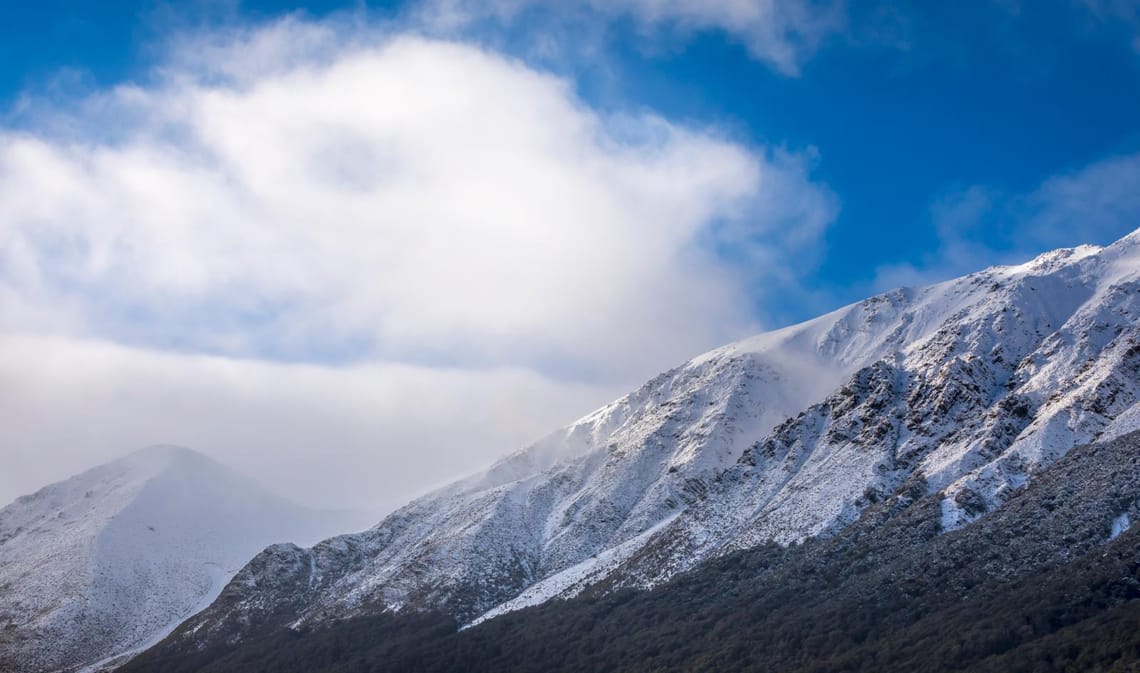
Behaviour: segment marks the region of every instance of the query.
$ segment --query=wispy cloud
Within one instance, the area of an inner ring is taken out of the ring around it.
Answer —
[[[538,0],[491,0],[487,2],[472,2],[468,0],[432,0],[421,5],[418,15],[429,25],[439,28],[454,28],[485,20],[509,21],[524,15],[531,21],[539,14],[579,26],[597,27],[598,22],[629,21],[645,36],[665,35],[673,37],[708,31],[720,32],[747,48],[752,56],[786,75],[797,76],[802,66],[827,40],[843,33],[848,25],[843,0],[590,0],[574,3],[545,3]]]
[[[879,269],[875,284],[877,289],[919,284],[949,278],[976,270],[986,265],[1021,262],[1042,251],[1086,243],[1106,244],[1140,226],[1140,153],[1108,158],[1068,173],[1052,176],[1028,194],[1012,194],[982,186],[974,186],[948,194],[931,206],[931,217],[938,235],[939,245],[922,263],[889,266]]]
[[[1133,0],[1071,0],[1074,4],[1087,12],[1101,27],[1111,27],[1125,32],[1130,36],[1132,49],[1140,55],[1140,4]]]

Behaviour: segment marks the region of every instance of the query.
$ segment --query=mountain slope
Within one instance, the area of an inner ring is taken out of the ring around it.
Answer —
[[[266,544],[283,539],[311,541],[351,523],[353,516],[304,509],[268,494],[222,466],[190,450],[169,446],[148,448],[20,498],[0,511],[0,670],[22,672],[73,670],[154,642],[181,621],[212,601],[232,574]]]
[[[650,381],[638,390],[473,477],[411,503],[367,532],[330,539],[308,550],[284,544],[267,549],[240,573],[212,606],[181,627],[174,636],[198,643],[235,642],[261,629],[318,625],[334,619],[408,610],[440,610],[465,622],[581,591],[592,585],[649,587],[718,556],[773,541],[786,543],[840,530],[869,506],[900,492],[940,493],[941,525],[949,531],[998,506],[1038,471],[1083,441],[1133,428],[1140,391],[1140,235],[1134,234],[1105,249],[1087,246],[1049,253],[1021,266],[995,268],[929,287],[893,291],[798,325],[718,349]]]
[[[224,672],[325,673],[378,670],[393,672],[705,671],[709,670],[842,672],[875,671],[981,671],[1038,673],[1134,670],[1140,663],[1140,531],[1117,522],[1140,516],[1140,432],[1111,441],[1079,447],[1038,475],[999,509],[953,532],[943,531],[940,495],[905,492],[867,508],[856,522],[835,535],[787,547],[769,544],[714,560],[651,591],[594,592],[566,602],[552,602],[457,632],[455,619],[440,614],[390,614],[251,637],[236,646],[157,648],[134,661],[122,673],[220,673]]]
[[[926,492],[942,492],[943,528],[953,529],[1000,505],[1008,495],[1024,485],[1034,471],[1051,463],[1074,445],[1094,439],[1115,423],[1114,434],[1139,427],[1129,412],[1140,397],[1140,252],[1135,234],[1104,250],[1088,248],[1050,253],[1022,266],[992,269],[917,292],[968,299],[938,329],[863,370],[820,403],[778,427],[769,437],[751,447],[737,464],[702,487],[702,500],[657,537],[654,545],[620,571],[632,585],[653,584],[710,556],[772,540],[785,543],[837,528],[853,520],[863,508],[916,481]]]

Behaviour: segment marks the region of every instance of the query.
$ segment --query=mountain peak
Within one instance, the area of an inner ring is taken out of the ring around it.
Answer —
[[[229,468],[200,452],[183,446],[171,444],[155,444],[138,449],[100,467],[120,466],[132,470],[147,472],[156,474],[168,470],[189,469],[196,467],[229,472]]]
[[[1084,244],[1073,247],[1056,249],[1041,254],[1022,264],[1003,267],[1007,272],[1018,273],[1047,273],[1080,261],[1086,258],[1097,255],[1103,252],[1104,248],[1094,245]]]
[[[196,459],[205,458],[204,454],[190,448],[179,445],[171,444],[156,444],[143,447],[128,454],[126,458],[141,457],[159,457],[171,459]]]
[[[42,671],[69,670],[148,645],[216,597],[232,573],[268,544],[288,539],[308,543],[360,523],[353,513],[312,511],[269,493],[227,467],[198,452],[180,446],[160,445],[143,448],[16,500],[0,511],[0,610],[0,670]]]

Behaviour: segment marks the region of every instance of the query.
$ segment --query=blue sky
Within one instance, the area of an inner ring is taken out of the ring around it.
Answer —
[[[124,0],[116,3],[44,1],[0,5],[0,424],[20,437],[0,484],[0,500],[142,444],[181,443],[260,471],[271,454],[275,480],[311,486],[333,505],[373,502],[379,472],[389,503],[471,469],[637,386],[652,375],[733,338],[798,321],[891,287],[932,282],[1078,243],[1105,244],[1140,226],[1140,4],[1134,0],[981,0],[965,3],[843,2],[839,0],[581,0],[577,2],[434,0],[382,4]]]
[[[801,283],[819,293],[817,302],[764,306],[774,323],[804,319],[836,302],[854,299],[871,287],[878,267],[905,264],[923,267],[940,243],[930,207],[940,199],[975,185],[1012,194],[1029,192],[1051,176],[1076,171],[1101,159],[1140,151],[1140,55],[1135,44],[1137,14],[1130,2],[1081,3],[1061,1],[1035,3],[977,2],[942,5],[927,3],[851,4],[844,34],[829,35],[793,77],[752,56],[732,33],[716,29],[662,31],[649,36],[629,17],[610,23],[597,53],[579,59],[572,29],[561,32],[561,56],[535,55],[530,46],[535,31],[559,32],[541,10],[527,13],[506,25],[473,27],[463,37],[482,41],[571,77],[585,100],[608,109],[648,109],[685,123],[716,125],[741,142],[815,149],[819,157],[813,175],[838,195],[842,209],[827,230],[818,269]],[[10,106],[29,90],[65,96],[144,77],[170,34],[266,20],[296,11],[315,19],[337,12],[365,12],[377,19],[397,18],[410,7],[397,3],[321,2],[159,2],[77,3],[49,0],[36,3],[10,3],[0,10],[0,98]],[[1105,243],[1133,228],[1126,220],[1117,228],[1085,230],[1075,221],[1064,244]],[[973,233],[997,254],[1033,252],[1035,242],[1009,241],[996,227]]]

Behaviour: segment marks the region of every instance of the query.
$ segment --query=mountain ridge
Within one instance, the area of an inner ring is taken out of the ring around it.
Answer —
[[[273,546],[243,570],[213,605],[174,633],[204,642],[239,642],[254,626],[300,628],[358,615],[440,610],[467,624],[556,597],[569,597],[595,584],[649,588],[718,556],[773,541],[786,544],[841,530],[870,505],[913,489],[942,494],[942,527],[952,531],[999,505],[1035,474],[1077,444],[1094,439],[1111,427],[1120,434],[1134,428],[1140,371],[1140,235],[1135,233],[1103,249],[1088,245],[1049,252],[1023,264],[989,269],[931,286],[890,291],[803,323],[712,350],[650,380],[645,385],[477,474],[409,503],[366,532],[326,540],[312,548]]]
[[[462,630],[454,618],[436,612],[384,614],[254,635],[235,645],[216,643],[202,649],[171,641],[126,666],[123,673],[219,673],[238,670],[283,673],[345,673],[372,670],[447,673],[582,671],[638,671],[771,670],[825,673],[895,670],[943,672],[1066,673],[1133,670],[1140,660],[1140,536],[1134,526],[1117,528],[1121,516],[1140,517],[1140,431],[1078,447],[1048,467],[1000,508],[952,532],[941,529],[940,495],[914,492],[867,507],[856,522],[831,536],[813,537],[798,545],[769,544],[719,557],[648,592],[599,586],[567,601],[550,601]]]

